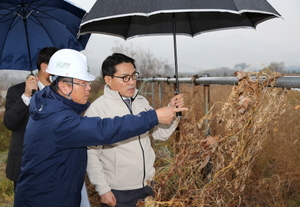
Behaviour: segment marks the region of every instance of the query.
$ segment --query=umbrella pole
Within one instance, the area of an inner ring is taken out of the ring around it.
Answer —
[[[172,16],[173,30],[173,36],[174,48],[174,52],[175,68],[175,80],[176,80],[175,82],[176,86],[175,93],[176,95],[179,94],[179,88],[178,73],[178,69],[177,56],[177,52],[176,35],[176,25],[175,16],[174,12]],[[182,117],[182,113],[177,111],[176,116],[181,119]]]
[[[29,60],[30,70],[31,74],[30,75],[34,76],[32,66],[31,56],[29,44],[28,34],[27,27],[27,21],[26,17],[23,17],[23,21],[25,28],[26,39],[27,45],[28,54]],[[32,91],[32,96],[36,91],[34,88]]]
[[[26,17],[23,17],[23,21],[25,29],[26,39],[28,54],[30,69],[31,75],[33,75],[32,66],[31,56],[29,44],[28,34],[27,27],[27,21]]]
[[[172,21],[173,25],[173,35],[174,49],[174,53],[175,69],[175,73],[176,85],[175,94],[179,94],[179,87],[178,74],[178,70],[177,55],[177,50],[176,35],[176,27],[175,14],[173,13]]]

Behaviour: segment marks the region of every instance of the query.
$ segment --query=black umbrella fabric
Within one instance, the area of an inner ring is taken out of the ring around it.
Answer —
[[[175,76],[176,76],[176,93],[179,93],[178,77],[176,34],[194,36],[206,32],[218,30],[238,28],[255,28],[258,24],[271,18],[280,17],[280,14],[265,0],[137,0],[97,0],[89,13],[85,16],[81,25],[80,34],[93,33],[107,34],[121,37],[125,39],[148,35],[159,35],[172,34],[174,39]]]
[[[61,0],[1,0],[0,3],[0,58],[0,69],[23,70],[32,71],[35,66],[37,56],[40,50],[44,47],[48,47],[67,48],[74,49],[79,51],[84,49],[86,45],[90,35],[84,35],[77,39],[78,30],[83,17],[86,13],[84,10],[67,1]]]

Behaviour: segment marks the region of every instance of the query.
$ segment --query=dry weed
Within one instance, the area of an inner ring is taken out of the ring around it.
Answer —
[[[194,115],[197,108],[193,103],[194,95],[196,86],[190,86],[189,93],[185,97],[187,103],[191,103],[189,111],[185,113],[177,134],[171,141],[171,147],[165,150],[169,155],[157,168],[155,180],[156,184],[154,188],[155,194],[154,198],[143,202],[139,202],[139,206],[209,206],[239,206],[245,204],[245,199],[243,193],[252,169],[254,162],[261,151],[268,132],[270,128],[277,128],[277,119],[284,113],[287,99],[285,90],[280,88],[273,87],[277,78],[282,74],[270,71],[256,73],[247,73],[239,72],[236,74],[239,80],[238,85],[234,86],[227,102],[219,102],[212,106],[210,111],[199,120]],[[203,126],[214,127],[218,133],[213,133],[207,136],[204,130]],[[276,181],[275,176],[272,182]]]

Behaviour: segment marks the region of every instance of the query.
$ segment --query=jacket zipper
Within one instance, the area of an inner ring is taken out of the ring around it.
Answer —
[[[143,147],[140,139],[140,135],[139,134],[138,138],[142,153],[143,161],[143,173],[142,186],[145,187],[144,183],[145,183],[146,170],[145,167],[145,155]],[[122,99],[125,105],[126,105],[130,112],[130,114],[133,114],[132,109],[130,109],[130,108],[123,99]],[[131,103],[131,107],[133,103],[134,98]]]
[[[146,172],[145,165],[145,155],[144,150],[142,144],[141,145],[140,134],[139,136],[138,140],[139,138],[139,143],[141,148],[143,160],[143,173],[142,186],[145,187],[145,184],[144,186]]]

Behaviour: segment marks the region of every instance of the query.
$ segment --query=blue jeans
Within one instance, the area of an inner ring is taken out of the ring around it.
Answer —
[[[132,190],[118,191],[120,190],[112,190],[112,191],[116,198],[117,203],[116,207],[135,207],[138,200],[143,199],[144,199],[149,196],[153,196],[154,194],[152,188],[148,186],[147,186],[140,189]],[[100,205],[103,207],[108,207],[108,205],[104,204]]]

